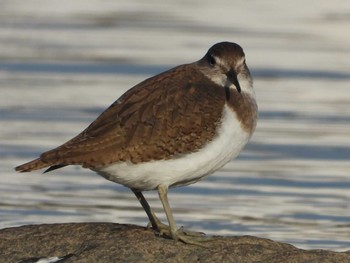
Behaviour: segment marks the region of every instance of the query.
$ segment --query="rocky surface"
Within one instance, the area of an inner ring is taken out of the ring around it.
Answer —
[[[0,230],[0,262],[20,262],[24,263],[35,262],[42,258],[57,258],[58,262],[160,262],[272,262],[350,262],[350,251],[342,253],[322,250],[302,250],[288,244],[275,242],[271,240],[249,236],[233,237],[216,237],[206,243],[207,248],[185,244],[157,236],[153,231],[143,227],[132,225],[125,225],[109,223],[71,223],[67,224],[31,225]]]

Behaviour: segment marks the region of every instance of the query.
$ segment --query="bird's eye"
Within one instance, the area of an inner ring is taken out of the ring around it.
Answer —
[[[214,66],[216,63],[215,57],[211,55],[209,57],[209,64],[212,66]]]

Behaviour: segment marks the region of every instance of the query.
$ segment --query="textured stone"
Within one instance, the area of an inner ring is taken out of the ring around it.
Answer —
[[[271,262],[303,262],[307,263],[318,262],[350,262],[350,251],[341,253],[323,250],[302,250],[288,244],[281,243],[266,239],[249,236],[231,237],[216,237],[206,243],[209,248],[205,248],[186,244],[157,236],[153,231],[139,226],[108,223],[71,223],[67,224],[33,225],[4,229],[0,230],[0,262],[36,262],[39,258],[60,257],[64,258],[60,262],[163,262]]]

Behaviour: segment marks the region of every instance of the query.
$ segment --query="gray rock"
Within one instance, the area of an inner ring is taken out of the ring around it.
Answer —
[[[209,248],[204,248],[192,245],[188,245],[158,236],[151,230],[139,226],[108,223],[70,223],[67,224],[31,225],[0,230],[0,262],[20,262],[25,263],[36,262],[41,258],[57,257],[62,259],[55,262],[139,262],[250,262],[299,262],[318,262],[350,262],[350,251],[342,253],[322,250],[302,250],[288,244],[281,243],[266,239],[249,236],[231,237],[216,237],[206,243]]]

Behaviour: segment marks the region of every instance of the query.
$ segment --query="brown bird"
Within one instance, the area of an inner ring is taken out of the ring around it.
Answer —
[[[126,92],[81,133],[61,146],[41,154],[39,158],[14,168],[18,171],[26,172],[49,167],[45,173],[68,165],[78,165],[92,170],[109,180],[131,188],[147,214],[153,229],[163,235],[187,243],[195,243],[197,239],[190,233],[177,228],[167,198],[168,188],[192,184],[215,171],[237,156],[251,137],[257,122],[257,109],[250,72],[247,66],[243,50],[238,44],[227,42],[220,42],[211,47],[203,58],[193,63],[181,65],[143,81]],[[157,189],[170,226],[161,223],[143,196],[142,191]]]

